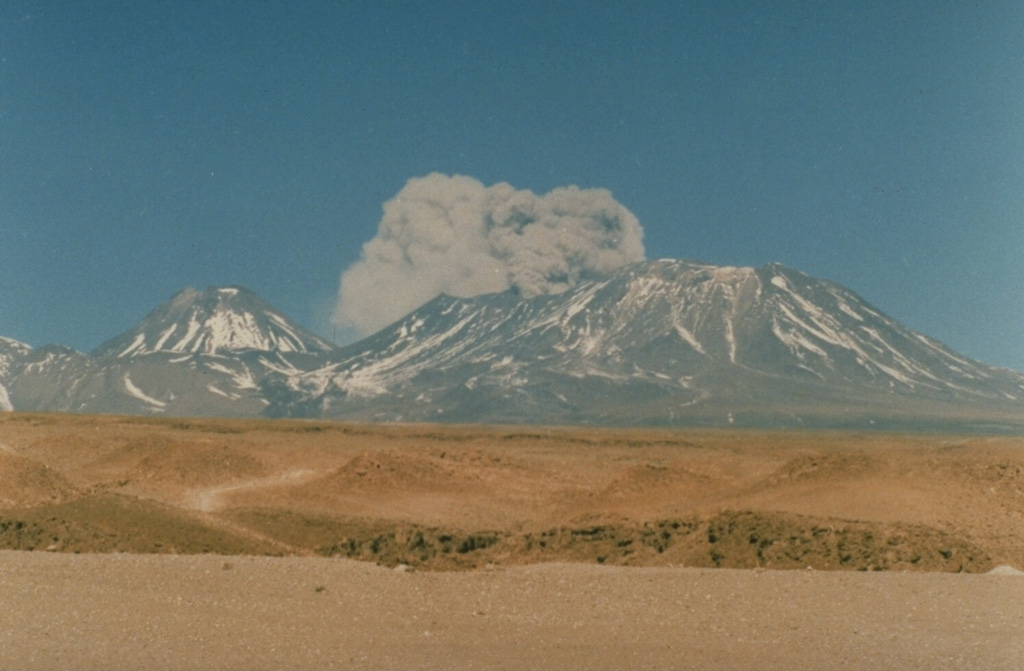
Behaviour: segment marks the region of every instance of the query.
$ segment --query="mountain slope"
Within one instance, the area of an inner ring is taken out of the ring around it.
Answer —
[[[134,328],[101,345],[92,352],[93,356],[137,357],[158,352],[199,354],[214,354],[252,350],[289,353],[327,352],[335,349],[333,345],[295,324],[256,294],[242,287],[212,287],[202,292],[188,287],[152,312]]]
[[[322,363],[320,357],[336,348],[329,343],[300,327],[255,294],[241,287],[212,287],[202,292],[188,288],[157,308],[133,328],[107,342],[88,355],[55,346],[42,347],[21,358],[8,385],[10,400],[15,409],[107,413],[231,416],[257,416],[269,403],[262,398],[258,384],[268,373],[293,375]]]
[[[524,299],[513,292],[463,299],[441,296],[367,339],[340,350],[297,325],[256,295],[238,286],[182,291],[129,330],[87,354],[52,345],[36,349],[0,338],[0,409],[112,413],[225,416],[300,416],[368,420],[650,425],[846,426],[1024,431],[1024,375],[975,362],[889,318],[848,289],[775,264],[753,269],[664,260],[630,265],[602,279],[583,282],[565,293]]]
[[[13,408],[6,385],[13,375],[12,371],[24,357],[32,351],[32,347],[13,339],[0,336],[0,411],[9,411]]]
[[[719,267],[680,261],[656,261],[629,266],[603,280],[582,283],[563,294],[523,300],[511,293],[466,299],[441,296],[381,332],[332,355],[332,364],[299,376],[267,378],[264,394],[273,402],[267,414],[415,420],[630,423],[865,424],[879,422],[1008,421],[1024,417],[1024,376],[972,361],[890,319],[845,288],[778,265],[750,268]]]

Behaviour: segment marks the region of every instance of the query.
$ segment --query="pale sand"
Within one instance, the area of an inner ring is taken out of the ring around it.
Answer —
[[[627,568],[558,564],[463,572],[405,572],[342,559],[191,556],[64,554],[0,551],[0,668],[420,668],[707,669],[976,669],[990,671],[1024,669],[1024,578],[1018,575],[684,569],[672,567]]]

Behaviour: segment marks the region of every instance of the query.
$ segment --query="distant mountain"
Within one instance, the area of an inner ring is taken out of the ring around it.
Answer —
[[[13,339],[4,337],[0,337],[0,381],[6,376],[13,361],[25,355],[33,349],[30,346]]]
[[[67,348],[51,346],[19,353],[13,360],[6,385],[10,403],[17,410],[35,410],[110,413],[235,416],[256,416],[269,404],[260,394],[259,383],[268,373],[294,375],[322,363],[320,358],[336,347],[299,326],[255,294],[241,287],[212,287],[204,291],[185,289],[129,330],[86,355]]]
[[[263,383],[264,396],[272,402],[266,414],[383,420],[557,423],[884,426],[1024,426],[1024,375],[992,368],[962,356],[931,339],[907,329],[843,287],[776,264],[756,268],[735,268],[666,260],[631,265],[602,280],[582,283],[563,294],[523,299],[511,292],[468,299],[440,296],[378,334],[329,355],[332,363],[299,375],[269,375]]]
[[[135,414],[316,417],[378,421],[424,421],[634,425],[809,426],[1024,431],[1024,375],[975,362],[887,317],[848,289],[776,264],[754,269],[664,260],[629,265],[603,279],[582,282],[565,293],[524,299],[513,291],[465,299],[441,296],[374,335],[341,350],[303,328],[241,286],[183,290],[132,328],[87,354],[53,344],[36,349],[9,339],[0,339],[0,409]]]
[[[187,288],[153,311],[135,327],[98,347],[91,354],[95,357],[137,357],[161,352],[176,354],[224,354],[250,351],[293,353],[330,352],[335,346],[297,325],[253,292],[238,286],[212,287],[204,291]]]
[[[12,405],[5,385],[12,376],[12,368],[33,349],[30,346],[10,338],[0,337],[0,411],[7,411],[12,410]]]

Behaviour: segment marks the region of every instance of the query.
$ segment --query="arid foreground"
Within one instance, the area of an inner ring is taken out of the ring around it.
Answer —
[[[1017,575],[949,575],[1024,566],[1024,439],[1008,437],[728,431],[640,431],[404,426],[0,414],[0,548],[35,552],[0,553],[0,666],[434,667],[859,668],[1022,668],[1024,658],[1024,579]],[[741,568],[755,571],[698,571],[693,568]]]

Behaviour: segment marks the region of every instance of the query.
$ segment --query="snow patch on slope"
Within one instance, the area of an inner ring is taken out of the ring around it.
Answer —
[[[135,337],[130,345],[117,355],[120,358],[129,356],[143,348],[145,339],[145,333],[138,333]]]
[[[164,346],[167,341],[177,328],[177,324],[172,324],[160,334],[160,336],[154,346],[154,350],[158,351],[163,350]]]
[[[160,412],[166,407],[166,403],[147,395],[132,382],[130,375],[126,374],[123,379],[127,391],[134,397],[152,406],[151,410]]]

